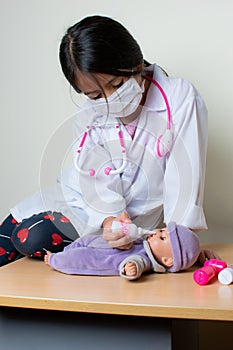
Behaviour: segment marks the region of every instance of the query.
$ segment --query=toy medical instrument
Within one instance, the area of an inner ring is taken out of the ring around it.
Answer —
[[[233,264],[231,265],[230,265],[221,271],[220,272],[218,275],[218,279],[221,284],[228,285],[232,283],[233,281]]]
[[[167,114],[167,127],[165,133],[159,136],[156,142],[156,152],[158,157],[162,157],[166,155],[170,150],[172,144],[173,138],[171,127],[171,112],[169,104],[168,99],[162,87],[157,81],[152,78],[148,76],[144,76],[144,78],[152,82],[159,90],[164,100],[166,106]],[[126,152],[126,148],[124,143],[122,131],[120,129],[120,124],[115,126],[121,148],[122,154],[122,164],[119,168],[114,170],[110,167],[106,167],[103,172],[107,175],[114,175],[121,174],[125,170],[127,163],[126,156],[127,156]],[[91,127],[87,126],[80,143],[77,152],[74,163],[76,170],[83,175],[87,175],[94,176],[96,171],[92,167],[88,170],[84,170],[79,167],[78,163],[78,159],[83,147]]]
[[[200,285],[204,285],[208,284],[210,280],[211,280],[219,274],[220,272],[221,271],[226,268],[227,265],[225,261],[215,259],[212,259],[205,261],[204,266],[194,272],[193,277],[195,282]]]
[[[138,227],[134,224],[130,224],[122,222],[119,222],[114,220],[112,223],[112,229],[113,233],[121,231],[119,232],[121,232],[127,235],[129,235],[132,240],[138,239],[139,238],[143,238],[149,235],[149,234],[153,234],[156,232],[143,229],[140,227]]]

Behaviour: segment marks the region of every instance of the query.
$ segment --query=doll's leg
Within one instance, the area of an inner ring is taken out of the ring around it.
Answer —
[[[7,264],[18,259],[23,256],[15,249],[11,239],[12,232],[18,224],[11,214],[0,224],[0,266],[2,266]]]
[[[31,257],[39,258],[43,258],[47,250],[54,252],[59,252],[63,250],[65,246],[66,246],[72,242],[72,239],[68,238],[69,236],[78,235],[75,229],[69,220],[65,216],[60,213],[54,212],[45,212],[33,216],[29,218],[24,220],[13,230],[12,235],[12,241],[15,247],[18,251],[24,255]]]
[[[113,259],[113,253],[111,249],[101,248],[85,246],[79,246],[72,243],[69,247],[69,249],[64,249],[63,251],[56,254],[51,254],[49,251],[44,260],[45,263],[55,270],[68,274],[89,275],[117,275],[119,274],[115,258],[116,254]]]
[[[49,251],[47,251],[44,257],[44,260],[45,264],[49,265],[49,260],[51,254],[53,254]]]

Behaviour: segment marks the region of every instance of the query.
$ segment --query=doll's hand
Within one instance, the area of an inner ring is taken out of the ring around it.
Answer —
[[[44,260],[45,264],[50,265],[49,263],[50,255],[53,254],[49,251],[47,251],[44,257]]]
[[[124,271],[126,276],[131,276],[129,277],[136,276],[137,272],[136,264],[133,262],[127,262],[124,267]]]
[[[111,227],[112,227],[112,223],[114,220],[117,221],[126,223],[130,224],[132,222],[131,221],[127,212],[125,211],[124,211],[115,218],[116,217],[109,217],[105,219],[102,226],[103,226],[103,239],[106,240],[111,248],[116,248],[124,250],[129,249],[132,247],[133,243],[131,240],[130,236],[122,232],[114,232],[113,234]]]
[[[196,264],[203,266],[203,265],[206,260],[215,259],[221,260],[221,259],[218,254],[214,251],[210,249],[202,249],[197,260]]]

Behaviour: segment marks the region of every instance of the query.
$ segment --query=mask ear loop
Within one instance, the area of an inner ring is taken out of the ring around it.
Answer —
[[[83,175],[87,175],[94,176],[95,174],[95,170],[91,168],[92,169],[87,170],[83,170],[79,167],[78,162],[78,158],[82,150],[82,148],[84,144],[90,128],[90,126],[87,126],[86,129],[87,129],[84,133],[81,141],[79,145],[79,147],[77,151],[77,154],[75,158],[74,164],[77,171]]]
[[[104,173],[107,175],[116,175],[122,173],[125,169],[127,165],[126,154],[126,149],[124,144],[123,135],[119,125],[116,125],[116,127],[120,143],[122,151],[123,161],[121,167],[115,170],[114,170],[110,167],[108,167],[104,169]]]

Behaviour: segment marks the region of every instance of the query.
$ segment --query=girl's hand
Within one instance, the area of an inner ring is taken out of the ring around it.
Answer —
[[[113,233],[111,227],[112,227],[112,223],[114,220],[117,221],[126,223],[130,224],[132,222],[131,221],[127,212],[125,211],[124,211],[116,217],[107,217],[104,221],[102,227],[103,225],[103,239],[106,240],[111,248],[116,248],[126,250],[126,249],[130,249],[132,247],[133,243],[131,240],[130,236],[127,235],[121,232],[117,232]]]

